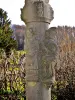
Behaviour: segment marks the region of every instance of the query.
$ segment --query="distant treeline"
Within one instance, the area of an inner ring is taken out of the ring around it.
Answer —
[[[12,25],[13,33],[13,38],[17,40],[18,44],[18,50],[24,50],[24,38],[25,30],[25,26],[23,25],[14,25],[16,24]]]
[[[74,45],[75,43],[75,27],[61,26],[57,26],[59,27],[56,27],[57,32],[58,42],[59,44],[63,43],[62,44],[66,41],[66,42],[70,42],[68,41],[69,39],[71,43],[72,42]],[[14,25],[16,24],[12,25],[13,33],[13,37],[17,40],[18,44],[18,50],[24,50],[24,42],[25,34],[24,36],[25,32],[25,26],[23,25]],[[68,39],[68,40],[67,41],[67,39]]]

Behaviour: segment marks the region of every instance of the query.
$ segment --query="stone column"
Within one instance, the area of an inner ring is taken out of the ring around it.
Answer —
[[[56,43],[55,45],[54,40],[52,36],[53,35],[48,35],[50,34],[49,25],[51,21],[53,18],[53,11],[50,5],[49,4],[49,0],[25,0],[25,5],[21,11],[21,19],[25,22],[26,26],[25,43],[25,48],[27,52],[26,57],[26,96],[27,100],[51,100],[51,86],[54,76],[54,71],[52,67],[52,63],[51,63],[55,57],[56,47]]]

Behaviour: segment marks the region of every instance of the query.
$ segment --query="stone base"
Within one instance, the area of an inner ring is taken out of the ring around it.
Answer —
[[[27,82],[26,91],[26,98],[27,96],[26,100],[51,100],[51,88],[47,89],[49,88],[45,87],[47,86],[40,82]]]

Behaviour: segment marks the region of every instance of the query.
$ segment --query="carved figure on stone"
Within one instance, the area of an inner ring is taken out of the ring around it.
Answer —
[[[48,84],[49,87],[53,82],[55,80],[51,79],[54,78],[55,72],[54,71],[54,67],[53,67],[51,62],[55,59],[57,52],[57,46],[56,42],[57,44],[56,33],[56,28],[51,28],[47,30],[45,34],[45,38],[43,42],[40,44],[39,43],[40,47],[40,52],[42,59],[41,63],[42,62],[43,69],[42,67],[43,71],[43,81],[47,84]]]
[[[38,17],[43,17],[44,15],[44,7],[43,2],[38,3],[40,2],[36,3],[36,9]]]

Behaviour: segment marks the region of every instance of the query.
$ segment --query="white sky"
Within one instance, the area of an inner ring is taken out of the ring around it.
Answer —
[[[56,26],[60,25],[61,26],[62,25],[75,26],[75,0],[50,0],[50,3],[52,7],[54,10],[54,20],[52,21],[50,26]],[[21,24],[19,25],[24,24],[21,20],[20,17],[20,12],[21,14],[20,9],[21,8],[22,8],[24,4],[24,0],[0,0],[0,8],[3,8],[6,12],[7,10],[8,16],[12,22],[12,24]]]

